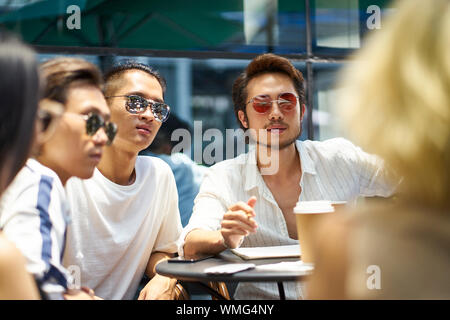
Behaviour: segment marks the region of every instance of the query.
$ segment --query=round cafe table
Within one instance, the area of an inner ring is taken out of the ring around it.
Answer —
[[[237,256],[230,251],[226,250],[218,255],[201,261],[186,263],[176,263],[165,261],[159,263],[156,267],[156,272],[161,275],[177,279],[183,281],[196,283],[211,294],[220,299],[226,299],[217,292],[211,292],[211,288],[204,283],[211,282],[277,282],[279,293],[281,300],[285,300],[285,294],[283,282],[288,281],[300,281],[311,275],[313,271],[304,271],[300,270],[294,271],[272,270],[262,270],[255,268],[231,274],[208,274],[203,271],[207,268],[226,264],[237,263],[254,263],[256,266],[291,261],[298,261],[300,258],[279,258],[259,259],[245,260]]]

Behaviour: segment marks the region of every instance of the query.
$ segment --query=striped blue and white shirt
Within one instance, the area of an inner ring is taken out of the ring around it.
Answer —
[[[187,234],[194,229],[219,230],[223,216],[229,207],[239,201],[246,201],[252,196],[256,196],[258,200],[254,207],[256,215],[255,219],[258,225],[257,232],[246,237],[241,247],[256,247],[290,245],[298,244],[298,240],[290,238],[284,216],[271,192],[265,183],[257,166],[255,148],[233,159],[223,161],[211,167],[206,174],[195,202],[192,215],[188,225],[184,229],[179,241],[179,254],[183,255],[184,240]],[[391,185],[381,159],[362,150],[343,138],[336,138],[324,141],[296,141],[296,148],[299,153],[302,172],[300,183],[301,188],[300,201],[324,200],[337,201],[352,201],[361,196],[391,196],[396,186]],[[276,283],[266,283],[244,282],[238,285],[235,295],[235,299],[279,299],[278,289]],[[285,287],[287,299],[297,299],[305,297],[303,285],[295,282],[286,282]]]
[[[35,278],[42,291],[51,299],[59,299],[63,298],[62,294],[68,287],[71,278],[68,271],[62,265],[62,257],[64,252],[66,232],[69,215],[69,210],[64,189],[60,180],[56,173],[33,159],[29,159],[2,197],[0,205],[0,227],[8,239],[14,242],[27,260],[27,269]]]

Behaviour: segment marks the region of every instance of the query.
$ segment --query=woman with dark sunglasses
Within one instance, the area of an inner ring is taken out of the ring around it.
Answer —
[[[28,269],[33,273],[46,299],[94,299],[92,290],[85,288],[81,290],[72,290],[79,281],[76,266],[65,268],[62,263],[69,217],[69,208],[64,188],[68,179],[75,176],[84,179],[90,178],[101,158],[104,146],[112,142],[116,131],[115,125],[109,121],[109,110],[101,90],[103,83],[100,71],[92,64],[80,59],[61,58],[48,61],[40,66],[40,70],[45,82],[44,95],[38,114],[40,133],[37,140],[39,145],[34,158],[30,158],[9,189],[3,200],[4,209],[0,220],[0,224],[4,226],[5,232],[16,244],[28,259]],[[72,278],[70,270],[75,270]]]
[[[39,81],[37,67],[34,52],[17,40],[0,33],[0,68],[2,72],[0,76],[0,94],[1,98],[0,110],[0,196],[8,186],[26,161],[32,143],[34,130],[34,122],[39,94]],[[25,268],[25,260],[20,251],[2,234],[0,226],[0,300],[8,299],[39,299],[39,293],[32,277]]]

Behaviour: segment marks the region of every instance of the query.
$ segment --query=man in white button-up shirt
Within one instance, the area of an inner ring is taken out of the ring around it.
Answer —
[[[296,244],[298,239],[293,208],[298,200],[352,200],[360,196],[389,196],[394,191],[382,169],[381,160],[364,152],[345,139],[339,138],[326,141],[296,141],[301,133],[301,124],[305,111],[303,81],[302,75],[287,59],[271,54],[265,54],[255,58],[233,84],[233,99],[236,114],[243,129],[248,131],[253,146],[248,153],[212,166],[206,175],[196,199],[192,217],[180,238],[178,254],[187,256],[203,253],[216,254],[228,248],[283,245]],[[235,299],[272,299],[278,297],[277,285],[273,283],[241,283],[236,290]],[[297,299],[305,296],[300,283],[285,283],[287,299]]]

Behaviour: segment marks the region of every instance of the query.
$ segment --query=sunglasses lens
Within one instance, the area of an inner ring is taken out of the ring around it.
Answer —
[[[168,118],[170,111],[169,107],[165,104],[161,103],[154,103],[152,106],[152,112],[157,120],[161,122],[163,122]]]
[[[273,100],[272,102],[270,96],[266,95],[256,96],[253,100],[253,107],[257,113],[266,113],[271,109]],[[278,103],[279,107],[286,111],[292,110],[296,107],[297,103],[297,97],[292,93],[282,93],[276,101]]]
[[[284,93],[280,95],[278,100],[279,106],[285,110],[291,110],[296,107],[297,103],[297,98],[294,94],[290,93]]]
[[[112,143],[117,132],[117,127],[115,123],[109,122],[105,123],[104,119],[99,115],[94,113],[93,113],[91,114],[90,114],[86,122],[86,130],[88,135],[93,136],[100,128],[104,127],[105,132],[108,138],[107,144],[109,145]]]
[[[126,105],[127,110],[131,113],[136,114],[144,112],[148,104],[148,102],[144,99],[139,96],[129,96]]]
[[[105,130],[107,137],[108,135],[108,140],[107,144],[108,146],[113,142],[114,138],[116,135],[117,131],[117,127],[115,123],[109,122],[106,125]]]
[[[90,114],[86,122],[86,133],[91,136],[95,134],[104,124],[104,120],[97,114],[93,113],[91,114]]]
[[[105,131],[108,138],[107,146],[108,145],[110,145],[112,143],[117,132],[117,127],[115,123],[110,122],[106,124]]]
[[[149,101],[139,96],[135,95],[136,96],[128,96],[128,100],[126,106],[127,111],[133,114],[139,114],[145,112],[146,108],[150,105],[151,106],[151,110],[156,120],[163,122],[168,118],[170,112],[170,108],[166,104],[158,102]]]
[[[260,113],[264,113],[268,111],[271,107],[271,100],[270,96],[264,95],[259,95],[261,96],[256,96],[253,100],[253,107],[256,112]]]

